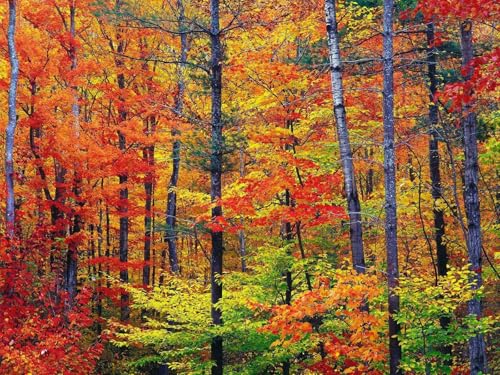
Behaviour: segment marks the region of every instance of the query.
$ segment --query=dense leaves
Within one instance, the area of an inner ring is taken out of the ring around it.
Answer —
[[[470,338],[485,338],[490,374],[500,371],[500,360],[496,352],[498,327],[498,253],[494,252],[500,230],[498,171],[499,77],[498,18],[500,9],[497,1],[395,1],[394,52],[395,180],[397,202],[399,279],[393,291],[388,289],[385,229],[383,85],[383,1],[334,0],[341,66],[332,62],[332,26],[325,22],[324,1],[286,0],[171,1],[147,0],[13,0],[0,4],[0,97],[1,149],[8,157],[11,124],[16,124],[12,163],[1,164],[0,205],[0,373],[44,375],[61,374],[194,374],[217,373],[214,344],[222,341],[224,374],[389,374],[389,340],[397,339],[403,354],[399,369],[409,374],[469,373],[468,347]],[[363,268],[352,270],[352,189],[347,192],[345,160],[340,157],[348,154],[361,217]],[[400,296],[400,309],[392,316],[402,328],[396,336],[388,337],[388,293]],[[464,138],[464,123],[472,119],[477,129],[477,161],[462,152],[470,139]],[[14,80],[11,35],[14,39],[19,66],[15,106],[8,110]],[[211,284],[217,244],[222,235],[223,268]],[[463,32],[472,32],[472,56],[462,62]],[[473,191],[479,203],[480,222],[473,223],[468,200]],[[341,149],[338,113],[343,114],[349,150]],[[341,102],[332,98],[332,79],[340,75],[342,82]],[[468,233],[480,231],[481,246],[471,249]],[[466,310],[471,301],[480,301],[481,315]],[[474,251],[483,264],[471,267],[467,258]],[[477,167],[477,189],[469,183],[470,169]],[[214,33],[215,5],[219,7],[220,32]],[[221,89],[221,114],[214,112]],[[16,8],[15,30],[8,11]],[[222,313],[222,323],[214,321],[213,311]],[[222,194],[213,192],[220,176]],[[479,274],[484,284],[476,288]]]

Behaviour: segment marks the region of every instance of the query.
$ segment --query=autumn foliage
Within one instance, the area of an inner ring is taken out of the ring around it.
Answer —
[[[174,0],[11,0],[0,3],[0,110],[1,150],[6,156],[0,176],[0,374],[256,374],[478,374],[467,354],[474,339],[483,342],[488,374],[499,372],[498,344],[498,253],[496,246],[500,232],[498,147],[500,57],[497,1],[395,0],[393,44],[394,155],[399,273],[396,287],[389,288],[386,250],[384,142],[387,129],[383,107],[384,70],[388,62],[384,56],[383,1],[358,0],[311,1],[299,0]],[[354,214],[361,214],[363,266],[353,269]],[[330,25],[324,19],[330,3],[335,7],[340,66],[335,65]],[[401,330],[389,338],[388,296],[399,296],[401,308],[390,316]],[[402,351],[398,372],[390,371],[391,337]],[[475,125],[477,160],[473,160],[463,130]],[[333,100],[335,73],[339,73],[343,84],[342,101]],[[477,197],[479,223],[472,220],[470,197]],[[13,163],[8,163],[9,133],[14,124]],[[480,246],[471,250],[469,233],[480,233]],[[352,167],[354,189],[346,191],[346,172]],[[14,40],[20,73],[15,75],[11,36]],[[480,301],[481,314],[470,313],[471,302]],[[465,62],[467,32],[473,55]],[[354,213],[349,202],[357,201],[361,211]],[[340,155],[351,155],[349,164]]]

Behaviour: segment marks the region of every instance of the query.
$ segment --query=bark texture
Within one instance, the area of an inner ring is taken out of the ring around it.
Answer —
[[[210,78],[211,92],[211,151],[210,164],[211,184],[210,195],[213,203],[222,197],[222,169],[223,141],[222,132],[223,128],[222,117],[222,50],[219,19],[219,0],[210,0],[210,7],[211,23],[210,28],[211,50]],[[212,309],[211,313],[213,325],[222,325],[222,313],[220,309],[215,306],[222,297],[222,286],[217,278],[222,275],[223,265],[223,231],[211,231],[211,238],[212,249],[211,260],[211,295]],[[219,375],[223,373],[223,346],[222,337],[218,336],[212,339],[211,350],[211,358],[214,363],[212,370],[212,375]],[[217,220],[218,217],[222,216],[222,207],[217,205],[212,208],[212,220]]]
[[[428,50],[428,66],[429,92],[430,105],[429,108],[429,161],[432,192],[432,196],[434,200],[433,214],[434,218],[434,237],[436,245],[438,273],[441,277],[447,274],[447,268],[448,258],[446,245],[443,241],[443,237],[445,233],[444,213],[437,205],[437,201],[442,199],[441,177],[440,172],[440,165],[438,120],[438,107],[436,103],[435,98],[437,92],[436,57],[436,49],[434,46],[435,41],[434,32],[434,24],[428,23],[426,31]]]
[[[16,108],[17,98],[17,92],[19,72],[19,63],[15,44],[16,22],[17,9],[15,0],[8,0],[9,8],[8,31],[7,35],[8,43],[8,48],[10,71],[10,81],[8,95],[8,122],[6,130],[5,151],[5,168],[7,192],[6,203],[6,228],[8,237],[13,239],[15,235],[15,207],[14,184],[14,163],[13,159],[15,136],[15,132],[17,124],[17,112]]]
[[[344,184],[350,223],[350,237],[353,267],[358,272],[365,273],[365,263],[362,234],[362,226],[360,202],[357,189],[351,148],[347,123],[343,92],[342,70],[336,14],[335,0],[325,0],[326,23],[329,51],[331,78],[331,83],[333,96],[337,135],[344,178]]]
[[[145,176],[144,187],[146,196],[144,208],[145,208],[144,225],[144,236],[145,234],[144,242],[143,257],[145,264],[143,267],[143,285],[150,285],[150,270],[151,250],[153,230],[152,210],[153,204],[154,175],[153,170],[155,162],[155,148],[154,143],[143,148],[143,159],[145,163],[147,163],[149,169]],[[156,126],[156,119],[154,116],[150,116],[145,122],[145,131],[148,136],[154,134]]]
[[[128,175],[126,171],[122,171],[118,177],[120,186],[119,197],[120,198],[119,211],[120,216],[119,221],[119,258],[120,262],[124,263],[128,262],[128,242],[129,228],[128,205],[128,189],[127,185],[128,179]],[[127,321],[130,315],[129,300],[129,296],[127,292],[121,292],[120,320]],[[117,46],[116,51],[118,56],[115,63],[118,69],[123,67],[123,61],[120,56],[124,53],[125,47],[125,43],[119,29],[117,36]],[[126,108],[124,106],[123,100],[120,100],[118,110],[120,123],[126,120],[127,116]],[[127,148],[125,135],[118,129],[119,148],[124,154]],[[117,78],[118,88],[121,90],[125,89],[126,85],[124,73],[119,72]],[[125,267],[120,270],[120,282],[128,283],[129,278],[128,269]],[[116,5],[117,11],[121,6],[123,1],[117,0]]]
[[[66,262],[65,283],[65,287],[69,297],[69,305],[72,305],[77,292],[78,255],[78,247],[76,242],[72,241],[68,249]],[[70,3],[70,35],[71,39],[69,51],[69,55],[71,63],[71,70],[77,69],[77,53],[75,40],[76,36],[76,7],[74,1]],[[72,113],[73,117],[73,128],[77,147],[79,147],[80,126],[79,119],[80,112],[78,92],[78,87],[72,84],[71,89],[73,93]],[[77,201],[77,206],[81,207],[84,203],[80,202],[81,190],[81,186],[82,180],[79,171],[79,164],[77,160],[74,164],[75,169],[74,174],[73,191]],[[80,232],[83,226],[83,221],[79,213],[75,212],[73,219],[73,224],[71,228],[71,234],[75,234]]]
[[[479,193],[478,188],[479,173],[477,139],[477,119],[471,104],[467,104],[462,109],[462,124],[464,140],[465,167],[464,178],[464,197],[467,220],[467,247],[470,266],[475,273],[472,288],[475,290],[480,288],[482,284],[482,248]],[[470,370],[471,374],[487,373],[488,369],[487,365],[486,348],[483,334],[478,334],[469,339],[469,348]],[[473,57],[472,22],[468,20],[462,23],[460,30],[461,35],[462,69],[465,73],[465,81],[470,80],[473,73],[473,68],[471,64]],[[468,313],[479,318],[482,314],[482,305],[480,299],[474,299],[468,302]],[[474,92],[470,89],[466,94],[472,96]]]
[[[176,191],[179,175],[181,143],[177,138],[180,134],[179,130],[174,127],[171,132],[172,136],[174,140],[172,148],[172,173],[170,179],[167,199],[166,220],[165,242],[168,244],[168,251],[169,263],[171,272],[176,273],[180,271],[176,244],[177,238],[176,222],[177,214],[177,198]],[[179,28],[181,45],[180,62],[178,77],[178,83],[177,87],[178,91],[175,100],[175,109],[176,115],[180,117],[183,112],[185,87],[184,72],[187,61],[188,42],[186,33],[182,32],[185,27],[185,21],[184,6],[182,0],[178,0],[177,5],[179,12]]]
[[[383,23],[383,93],[384,155],[385,220],[385,233],[387,260],[387,273],[389,293],[388,299],[389,321],[389,339],[390,371],[391,375],[402,373],[399,367],[401,359],[401,349],[397,336],[400,331],[400,326],[392,316],[399,310],[399,296],[393,293],[393,289],[397,286],[399,274],[397,234],[397,211],[395,177],[396,179],[394,129],[394,72],[393,49],[393,20],[394,4],[393,0],[384,0]]]

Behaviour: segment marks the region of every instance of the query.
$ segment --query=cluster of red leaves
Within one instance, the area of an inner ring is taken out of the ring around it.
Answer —
[[[337,271],[335,283],[331,288],[328,280],[322,280],[311,290],[301,294],[289,305],[266,306],[261,304],[251,304],[251,308],[261,313],[270,314],[269,322],[260,330],[279,336],[273,345],[288,346],[303,339],[322,343],[326,356],[322,359],[312,363],[303,363],[304,367],[327,374],[351,373],[356,374],[381,374],[378,366],[386,360],[387,350],[383,336],[385,320],[383,315],[363,309],[366,303],[381,295],[382,291],[376,287],[376,277],[372,275],[358,275],[351,271]],[[333,320],[328,326],[337,326],[331,332],[320,328],[325,319]]]
[[[20,255],[19,247],[14,247],[3,240],[1,254],[11,254],[10,258],[2,256],[0,272],[0,374],[34,374],[41,375],[64,374],[87,374],[92,373],[103,350],[103,344],[86,340],[85,332],[94,322],[88,305],[92,295],[91,290],[85,289],[80,292],[71,309],[68,305],[67,294],[56,291],[55,282],[49,275],[40,275],[32,266],[28,269],[29,259]]]
[[[462,75],[465,76],[472,70],[472,74],[470,79],[455,83],[446,85],[443,91],[439,93],[437,99],[444,103],[450,103],[452,111],[458,111],[465,106],[480,102],[481,97],[486,96],[497,89],[500,83],[499,79],[500,75],[500,48],[497,48],[489,53],[473,59],[470,65],[462,69]]]
[[[469,0],[465,1],[447,0],[426,0],[422,2],[421,0],[413,12],[421,12],[424,16],[426,21],[430,21],[438,19],[438,18],[442,20],[446,17],[451,17],[463,21],[469,19],[474,19],[483,20],[496,16],[500,10],[500,4],[495,0]]]

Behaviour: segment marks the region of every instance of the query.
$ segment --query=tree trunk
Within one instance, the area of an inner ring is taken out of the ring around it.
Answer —
[[[210,193],[212,202],[215,202],[222,197],[222,169],[223,141],[222,132],[223,128],[222,117],[222,50],[219,20],[219,0],[210,0],[210,9],[211,23],[210,28],[211,50],[210,78],[211,92],[211,154],[210,163],[211,185]],[[212,308],[211,313],[213,325],[222,325],[222,313],[220,309],[215,306],[222,297],[222,286],[217,279],[222,275],[223,265],[223,231],[211,231],[212,254],[211,255],[211,296]],[[211,350],[211,358],[214,363],[211,371],[213,375],[221,375],[223,372],[223,344],[221,336],[217,336],[212,339]],[[217,203],[212,209],[212,220],[217,220],[217,218],[222,216],[222,207]]]
[[[128,240],[129,228],[128,205],[128,189],[127,185],[128,179],[128,173],[125,171],[121,171],[118,177],[120,186],[119,197],[120,198],[119,211],[120,216],[119,221],[119,259],[121,263],[128,263]],[[130,313],[129,302],[129,296],[127,292],[122,292],[120,300],[120,321],[128,321]],[[124,53],[125,43],[119,30],[117,37],[118,43],[116,51],[119,57],[116,60],[116,65],[119,70],[123,67],[123,62],[120,55]],[[119,106],[118,110],[119,114],[119,121],[122,122],[126,120],[127,114],[122,98],[120,98]],[[126,139],[124,134],[118,129],[119,148],[124,154],[126,151]],[[120,281],[124,283],[128,283],[129,277],[127,268],[125,264],[120,270]],[[118,87],[122,91],[126,86],[124,74],[120,72],[117,76]],[[116,8],[120,8],[121,4],[121,0],[116,0]]]
[[[397,205],[396,201],[395,170],[394,119],[394,73],[393,50],[393,17],[394,5],[393,0],[384,0],[383,26],[384,30],[383,35],[383,113],[384,135],[384,172],[385,202],[385,232],[387,259],[387,273],[389,293],[388,299],[389,321],[389,343],[390,365],[390,374],[400,374],[401,349],[397,336],[400,331],[400,327],[393,316],[399,309],[399,297],[393,291],[398,282],[399,273],[397,235]]]
[[[442,198],[442,194],[440,170],[439,137],[438,124],[439,120],[438,115],[438,106],[436,102],[437,85],[436,64],[437,65],[434,31],[434,23],[428,23],[426,29],[428,56],[429,100],[430,104],[429,109],[429,164],[431,183],[431,191],[434,203],[433,209],[434,223],[434,237],[436,245],[437,264],[438,276],[445,276],[447,273],[448,257],[446,244],[443,240],[445,229],[444,212],[439,208],[438,203]],[[443,328],[447,328],[450,322],[449,317],[444,317],[440,319],[440,323]],[[451,354],[451,347],[447,346],[442,349],[444,354]]]
[[[98,205],[98,217],[99,219],[97,227],[97,237],[98,235],[97,244],[97,252],[100,259],[104,255],[102,254],[103,234],[103,211],[102,206],[103,202],[100,198]],[[102,316],[103,308],[101,292],[102,288],[102,264],[100,261],[98,265],[97,284],[96,300],[97,306],[97,315],[100,319]],[[97,333],[100,334],[102,327],[99,321],[96,328]]]
[[[434,25],[430,22],[427,27],[428,63],[428,72],[430,96],[429,119],[430,126],[429,131],[429,158],[432,193],[434,201],[434,206],[433,210],[434,220],[435,242],[436,242],[438,267],[438,274],[442,276],[446,275],[448,259],[446,244],[442,241],[445,231],[444,212],[436,206],[437,201],[442,198],[442,194],[440,170],[440,157],[438,143],[439,138],[438,125],[438,107],[435,100],[435,96],[437,92],[436,59],[436,50],[434,46],[435,41],[434,36]]]
[[[372,167],[373,157],[373,151],[370,147],[369,151],[367,150],[366,149],[365,156],[366,158],[368,163],[370,163],[370,166],[367,172],[366,181],[366,194],[368,198],[373,192],[374,188],[374,171]]]
[[[146,286],[150,284],[150,269],[152,234],[153,227],[152,226],[152,202],[154,179],[154,175],[152,169],[154,168],[155,158],[155,147],[154,144],[143,147],[143,159],[151,170],[147,172],[145,177],[144,186],[146,196],[145,203],[144,230],[144,246],[143,259],[145,263],[143,267],[143,278],[142,283]],[[151,116],[145,120],[145,132],[149,135],[155,134],[156,120],[155,116]]]
[[[16,22],[16,17],[17,9],[15,0],[9,0],[9,9],[8,32],[7,36],[8,42],[8,47],[10,70],[10,80],[8,96],[8,122],[6,130],[5,159],[5,175],[7,188],[6,209],[6,226],[7,234],[10,239],[14,239],[15,235],[15,208],[14,185],[14,164],[13,160],[15,133],[17,122],[17,112],[16,108],[17,100],[17,91],[19,71],[19,63],[15,44]]]
[[[480,213],[480,206],[478,188],[479,171],[477,141],[477,125],[476,116],[470,103],[463,106],[462,124],[464,139],[465,171],[464,176],[464,196],[468,230],[467,239],[467,247],[470,265],[474,275],[473,291],[479,289],[482,284],[482,247]],[[487,363],[485,342],[482,334],[478,334],[469,340],[469,347],[470,369],[472,375],[480,373],[487,373]],[[461,35],[462,69],[465,73],[465,80],[468,81],[472,77],[473,71],[471,64],[473,57],[472,26],[472,22],[468,20],[463,22],[460,29]],[[482,307],[480,299],[475,298],[468,302],[468,312],[480,319],[482,312]],[[468,89],[465,95],[473,96],[472,89]]]
[[[171,134],[174,140],[172,147],[172,171],[168,188],[166,215],[165,219],[166,225],[164,240],[167,244],[168,248],[168,252],[169,264],[171,272],[176,273],[180,271],[177,248],[177,232],[176,228],[177,220],[177,197],[176,190],[178,182],[180,163],[180,158],[181,142],[177,138],[180,134],[179,130],[175,127],[171,129]],[[183,109],[183,102],[184,98],[185,84],[183,75],[186,61],[187,61],[187,36],[184,32],[180,34],[181,44],[180,65],[179,69],[178,90],[175,100],[175,115],[181,116]],[[183,30],[185,20],[184,15],[184,9],[182,1],[178,0],[177,4],[179,9],[179,31]],[[161,258],[161,268],[164,273],[166,261],[166,251],[162,251]],[[164,275],[160,273],[159,284],[162,285],[164,280]]]
[[[344,177],[344,184],[350,223],[350,236],[353,266],[356,271],[363,273],[365,272],[365,264],[362,235],[362,226],[360,202],[357,189],[351,148],[347,124],[343,93],[342,70],[336,15],[335,0],[325,0],[325,5],[327,36],[328,40],[330,62],[331,78],[331,86],[333,96],[337,135],[339,144],[341,161]]]
[[[77,291],[78,252],[78,245],[75,241],[71,241],[67,252],[65,282],[65,287],[69,297],[69,307],[72,307]],[[69,51],[69,55],[71,63],[71,71],[77,69],[77,54],[75,41],[76,35],[76,8],[73,1],[70,5],[70,34],[71,38]],[[79,126],[79,118],[80,110],[78,100],[78,88],[72,84],[71,89],[73,93],[73,100],[72,107],[74,134],[78,148],[79,145],[79,137],[80,131]],[[83,205],[79,198],[81,194],[81,185],[82,181],[79,169],[80,166],[77,160],[74,164],[75,168],[74,172],[73,191],[77,202],[77,206],[80,207]],[[71,229],[71,234],[75,234],[80,232],[83,226],[83,222],[80,214],[76,212],[73,219],[73,225]]]
[[[176,227],[177,199],[176,190],[178,182],[180,159],[181,142],[177,138],[180,134],[179,130],[174,127],[171,132],[172,136],[174,140],[172,148],[172,172],[169,185],[167,201],[165,241],[168,245],[168,253],[171,272],[176,273],[180,271],[178,259],[178,255],[176,246],[177,236]],[[185,25],[185,21],[184,8],[182,0],[178,0],[177,4],[179,11],[179,28],[181,44],[180,64],[178,82],[178,91],[175,100],[175,109],[176,115],[180,117],[183,112],[185,86],[184,75],[185,65],[187,61],[187,34],[183,32]]]
[[[111,287],[110,278],[110,268],[109,261],[112,256],[111,246],[110,219],[110,209],[107,203],[105,203],[105,240],[106,238],[105,244],[106,242],[105,249],[105,257],[106,257],[108,261],[106,264],[105,268],[106,282],[106,286],[108,289]],[[103,179],[102,182],[103,184]],[[101,188],[102,190],[102,185]]]
[[[246,247],[247,249],[246,240],[244,225],[245,221],[243,215],[240,219],[241,228],[238,232],[239,252],[241,260],[241,271],[246,273],[247,269],[247,254]],[[244,178],[245,174],[245,155],[243,146],[240,146],[239,153],[239,174],[240,178]],[[241,125],[238,122],[238,134],[242,135]]]

